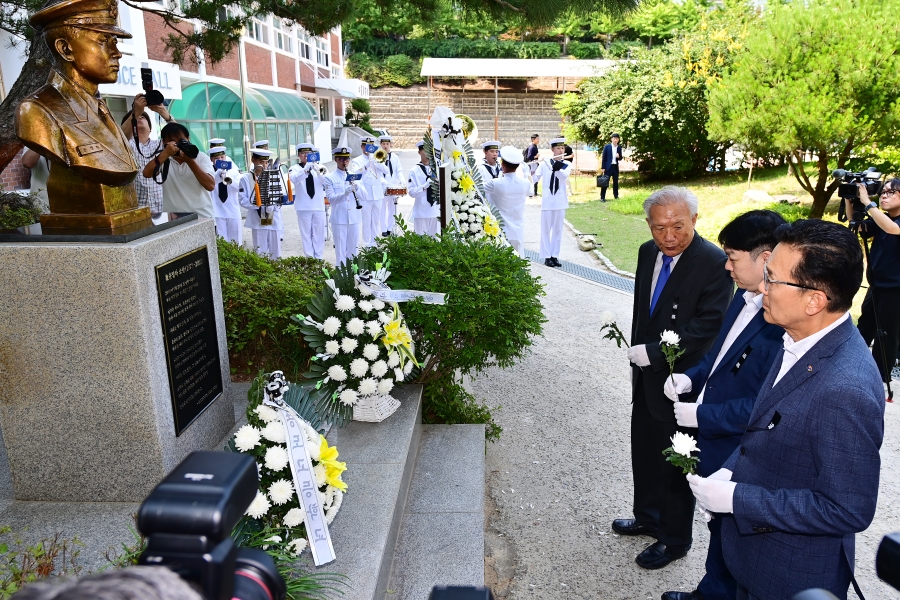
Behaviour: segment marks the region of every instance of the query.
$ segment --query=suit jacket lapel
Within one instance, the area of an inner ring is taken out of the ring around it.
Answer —
[[[671,273],[669,278],[658,299],[653,312],[650,317],[652,319],[658,314],[662,306],[668,306],[677,289],[680,285],[688,276],[693,269],[695,265],[693,258],[697,253],[702,243],[702,238],[695,232],[692,242],[678,261]]]
[[[710,348],[709,353],[716,357],[720,352],[728,333],[733,326],[744,305],[743,298],[739,296],[735,296],[729,306],[726,312],[718,335],[712,347]]]
[[[735,358],[746,349],[746,346],[749,342],[766,324],[764,317],[764,312],[761,308],[757,313],[740,333],[717,366],[715,372],[727,365],[731,365],[735,362]],[[742,308],[745,304],[742,293],[735,297],[736,301],[740,301]]]

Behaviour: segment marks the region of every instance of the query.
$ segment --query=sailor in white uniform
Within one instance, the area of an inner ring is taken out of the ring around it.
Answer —
[[[439,221],[440,213],[440,206],[437,195],[432,188],[431,184],[435,177],[428,155],[424,149],[424,141],[418,141],[417,147],[421,161],[411,170],[407,187],[408,194],[415,200],[411,215],[415,233],[424,235],[437,236],[440,231]]]
[[[518,175],[517,170],[523,159],[522,152],[512,146],[505,146],[499,150],[502,173],[500,177],[485,182],[484,188],[490,203],[498,209],[502,218],[502,227],[507,239],[520,257],[524,255],[524,211],[527,198],[532,188],[530,181]]]
[[[325,227],[325,175],[320,173],[319,165],[308,161],[308,154],[314,150],[311,143],[299,143],[296,148],[299,163],[291,167],[288,172],[294,198],[294,207],[297,216],[304,256],[322,259],[324,250]]]
[[[283,234],[283,225],[280,204],[265,206],[257,206],[257,178],[267,167],[272,154],[269,150],[254,148],[251,154],[251,160],[254,171],[245,174],[241,179],[239,190],[240,205],[247,209],[245,226],[252,230],[252,245],[258,254],[272,258],[281,258],[281,245]],[[261,219],[271,219],[273,223],[262,225]]]
[[[351,151],[349,147],[336,147],[332,153],[337,168],[325,178],[325,194],[329,200],[331,207],[331,221],[336,259],[336,265],[340,265],[356,255],[360,234],[362,203],[366,195],[365,187],[356,181],[347,182]]]
[[[562,266],[557,257],[559,256],[565,211],[568,207],[568,198],[566,184],[571,171],[570,163],[560,158],[565,154],[566,139],[561,137],[551,140],[550,144],[554,157],[540,162],[535,175],[535,181],[543,181],[541,186],[542,196],[540,257],[546,266],[555,267]]]
[[[500,161],[498,159],[500,146],[500,142],[496,140],[491,140],[483,143],[482,146],[484,157],[478,165],[478,169],[481,175],[482,183],[498,178],[502,173]]]
[[[385,164],[388,170],[388,174],[385,178],[385,189],[392,188],[403,188],[407,182],[401,165],[399,156],[392,152],[392,137],[389,135],[383,135],[379,137],[379,141],[383,150],[388,153],[388,158]],[[396,206],[399,196],[393,195],[386,195],[383,202],[384,204],[383,219],[381,225],[384,237],[390,235],[393,230],[395,224]]]
[[[385,179],[389,175],[389,170],[386,164],[376,161],[373,154],[367,153],[366,146],[375,143],[374,138],[366,136],[361,139],[361,146],[362,154],[352,160],[348,172],[356,174],[362,174],[361,184],[366,190],[366,200],[362,201],[362,245],[366,247],[374,246],[376,237],[384,231],[381,227],[384,197]]]
[[[212,147],[209,151],[209,157],[215,168],[217,162],[225,162],[230,163],[229,168],[216,168],[214,172],[215,187],[210,193],[212,198],[216,231],[218,235],[228,241],[242,245],[243,235],[243,226],[241,222],[241,213],[238,195],[241,177],[241,173],[233,162],[227,157],[227,148],[222,145]]]

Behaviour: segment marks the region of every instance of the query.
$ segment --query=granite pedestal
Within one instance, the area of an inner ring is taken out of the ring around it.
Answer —
[[[199,219],[126,243],[0,243],[0,271],[3,277],[0,298],[0,420],[15,500],[114,502],[140,502],[162,477],[194,450],[213,449],[234,425],[233,405],[225,398],[230,379],[214,225],[212,220]],[[174,418],[155,267],[205,246],[208,250],[214,315],[222,393],[177,437]]]

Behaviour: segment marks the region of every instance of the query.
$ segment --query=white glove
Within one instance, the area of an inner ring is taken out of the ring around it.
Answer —
[[[645,345],[637,345],[630,347],[627,351],[627,357],[630,362],[640,367],[645,367],[650,365],[650,363]]]
[[[666,378],[664,386],[664,393],[668,398],[674,402],[678,402],[678,394],[689,392],[692,390],[692,382],[690,378],[683,374],[674,374],[671,376]]]
[[[690,474],[686,476],[689,483],[691,490],[700,506],[713,513],[733,513],[733,496],[737,484],[734,482],[702,477]]]
[[[314,163],[307,163],[303,168],[303,170],[305,173],[309,173],[312,169],[314,165],[312,164]]]
[[[684,403],[676,401],[674,404],[674,411],[676,419],[678,425],[684,427],[697,428],[698,426],[697,412],[699,404],[693,403]]]
[[[732,471],[725,468],[721,468],[708,477],[707,479],[714,480],[727,481],[731,481]]]

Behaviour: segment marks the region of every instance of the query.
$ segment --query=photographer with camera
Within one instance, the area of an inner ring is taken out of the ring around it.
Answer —
[[[147,109],[156,113],[167,123],[175,122],[163,104],[148,106],[147,100],[144,94],[138,94],[135,98],[132,110],[127,113],[121,122],[122,129],[128,139],[135,160],[142,171],[163,149],[162,140],[154,140],[150,138],[153,125]],[[162,212],[163,192],[161,185],[151,179],[139,177],[134,180],[139,206],[146,206],[150,208],[152,214],[156,215]]]
[[[855,216],[850,227],[857,226],[859,235],[866,241],[871,240],[866,275],[869,287],[862,305],[862,312],[857,326],[867,345],[871,343],[874,358],[884,382],[890,383],[892,369],[896,362],[898,345],[900,338],[900,179],[895,178],[886,182],[880,192],[880,206],[870,199],[866,186],[861,183],[857,183],[859,202],[863,205],[866,218],[857,221],[858,214],[853,214],[853,201],[849,198],[844,198],[846,214]]]
[[[154,180],[163,186],[163,212],[185,213],[194,212],[200,217],[215,218],[214,210],[210,193],[215,189],[214,167],[207,154],[201,152],[197,146],[191,144],[189,132],[185,126],[178,123],[168,123],[161,131],[161,137],[164,147],[143,169],[143,177]]]

